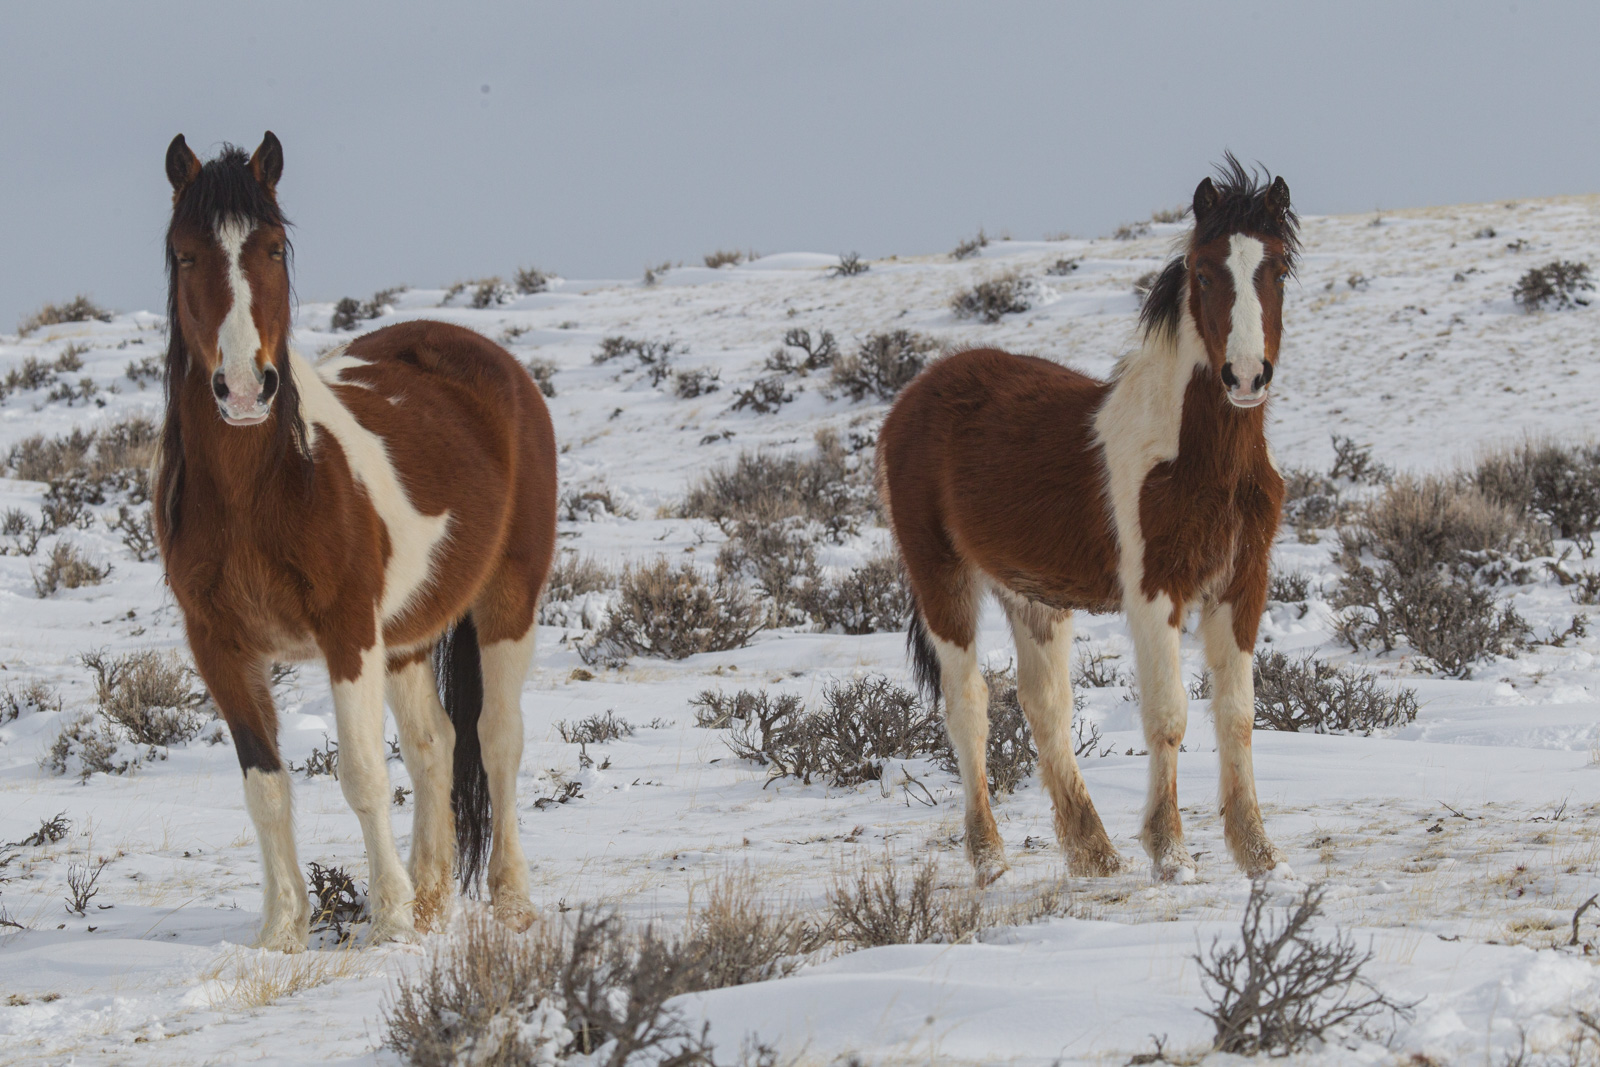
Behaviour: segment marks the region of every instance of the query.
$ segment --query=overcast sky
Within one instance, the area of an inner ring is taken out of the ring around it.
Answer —
[[[693,260],[718,247],[881,254],[942,252],[981,226],[1021,238],[1062,231],[1091,236],[1183,201],[1225,147],[1286,175],[1300,211],[1321,214],[1600,190],[1600,3],[1229,4],[932,2],[451,4],[278,3],[5,3],[0,88],[0,330],[40,304],[84,291],[121,311],[162,306],[161,238],[170,204],[162,157],[178,131],[206,158],[226,140],[253,148],[268,127],[283,140],[286,165],[279,198],[295,224],[300,298],[320,301],[400,283],[430,286],[535,265],[572,277],[637,277],[650,262]]]

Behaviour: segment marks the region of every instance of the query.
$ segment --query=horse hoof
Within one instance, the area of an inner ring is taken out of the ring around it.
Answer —
[[[397,916],[376,917],[368,934],[367,943],[369,947],[392,942],[404,944],[418,944],[421,940],[421,935],[409,919]]]
[[[418,888],[413,903],[413,911],[416,929],[425,933],[437,928],[443,929],[448,915],[451,897],[451,887],[447,884],[439,887]]]
[[[983,889],[991,885],[1009,870],[1009,865],[1002,856],[991,856],[974,862],[974,883],[976,888]]]
[[[534,921],[537,916],[528,898],[513,898],[496,901],[493,905],[493,913],[496,920],[513,931],[520,933],[526,931]]]
[[[1108,851],[1090,850],[1069,850],[1068,865],[1069,873],[1076,877],[1105,877],[1118,874],[1123,869],[1123,860],[1120,854],[1113,849]]]
[[[1197,867],[1193,859],[1180,849],[1174,849],[1164,853],[1152,861],[1152,879],[1158,883],[1185,884],[1196,881],[1198,877]]]
[[[297,933],[289,929],[281,928],[269,932],[264,929],[251,947],[258,949],[282,952],[288,954],[304,952],[308,948],[309,932],[303,930]]]

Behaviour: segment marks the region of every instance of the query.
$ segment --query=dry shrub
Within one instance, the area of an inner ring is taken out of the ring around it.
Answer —
[[[688,354],[688,348],[677,341],[655,341],[644,339],[633,339],[622,336],[609,336],[602,339],[600,348],[593,357],[594,364],[606,364],[618,359],[633,358],[636,362],[636,367],[647,373],[652,385],[658,385],[670,376],[673,356]]]
[[[747,717],[730,714],[732,733],[727,744],[737,757],[766,766],[769,781],[790,776],[807,785],[817,778],[837,787],[850,787],[882,778],[885,759],[922,757],[936,752],[944,736],[938,714],[924,707],[916,695],[879,674],[847,683],[831,683],[824,689],[822,710],[808,714],[798,698],[785,693],[775,700],[746,698],[743,693],[735,699],[735,709]]]
[[[985,670],[984,675],[989,693],[988,717],[989,724],[986,742],[986,772],[990,796],[1009,795],[1031,774],[1037,762],[1037,754],[1019,698],[1014,672]],[[961,773],[957,758],[946,731],[940,730],[934,758],[940,767],[952,775]]]
[[[1295,603],[1304,601],[1311,595],[1311,579],[1305,572],[1298,571],[1286,572],[1273,571],[1269,577],[1267,597],[1269,601],[1281,603]]]
[[[70,541],[60,540],[53,546],[46,565],[43,570],[33,572],[33,582],[38,598],[52,597],[60,588],[72,589],[99,584],[111,573],[111,565],[98,566],[89,560]]]
[[[568,1062],[579,1056],[595,1067],[620,1067],[631,1062],[656,1062],[684,1067],[714,1067],[713,1048],[704,1029],[697,1031],[666,1001],[677,995],[787,973],[795,966],[783,954],[789,947],[804,953],[816,938],[799,919],[784,911],[767,911],[755,903],[750,879],[729,878],[713,888],[706,907],[693,915],[683,937],[666,936],[653,926],[631,931],[617,916],[585,908],[517,935],[497,923],[482,909],[470,909],[448,938],[435,946],[419,974],[403,976],[384,1012],[385,1044],[410,1065],[436,1067],[466,1063],[501,1067]]]
[[[54,483],[76,478],[85,481],[102,495],[112,491],[128,491],[136,504],[148,496],[147,480],[158,437],[158,428],[147,418],[133,417],[97,430],[74,429],[67,434],[52,438],[36,435],[24,439],[11,447],[5,458],[5,469],[20,480]]]
[[[1032,305],[1037,287],[1034,282],[1013,271],[979,282],[970,289],[958,293],[951,299],[950,306],[956,316],[963,319],[974,318],[988,324],[998,323],[1005,315],[1027,311]]]
[[[788,390],[783,376],[774,374],[761,377],[748,386],[734,391],[735,400],[728,410],[733,411],[749,410],[755,414],[768,414],[778,411],[785,404],[794,400],[794,393]]]
[[[1543,266],[1530,269],[1522,275],[1513,290],[1513,299],[1526,312],[1530,313],[1551,306],[1558,310],[1588,305],[1591,301],[1580,293],[1592,292],[1595,287],[1587,263],[1556,260]]]
[[[151,506],[144,506],[135,511],[125,504],[120,504],[116,519],[108,519],[109,528],[120,534],[123,543],[139,562],[152,562],[159,557],[159,549],[153,523],[153,514]]]
[[[854,635],[905,630],[911,607],[910,591],[898,559],[892,553],[871,558],[863,565],[830,579],[817,573],[799,596],[800,606],[822,631],[834,631]]]
[[[981,227],[975,237],[961,241],[950,254],[952,259],[962,260],[973,257],[983,248],[989,244],[989,239]]]
[[[742,262],[745,258],[744,253],[738,251],[718,250],[707,254],[703,258],[706,267],[712,269],[720,269],[724,267],[736,265]]]
[[[342,867],[334,866],[329,867],[313,861],[308,866],[312,902],[310,931],[331,933],[336,943],[343,944],[351,942],[354,936],[353,925],[368,921],[370,917],[367,893],[357,888],[354,878]]]
[[[85,714],[64,725],[40,761],[41,767],[61,776],[73,770],[83,782],[96,773],[127,774],[136,769],[139,762],[136,756],[119,758],[119,743],[107,723],[90,714]]]
[[[615,715],[613,711],[609,709],[603,713],[592,714],[571,724],[564,720],[557,721],[557,732],[565,743],[583,745],[600,743],[632,736],[636,733],[637,728],[625,719]]]
[[[849,252],[841,255],[837,264],[830,268],[828,272],[830,277],[852,277],[870,271],[870,264],[861,258],[857,252]]]
[[[765,625],[763,614],[741,585],[720,574],[708,580],[693,564],[684,563],[675,568],[662,556],[653,564],[627,566],[621,576],[619,601],[592,643],[578,649],[586,664],[620,665],[635,654],[679,660],[700,653],[743,648]]]
[[[567,551],[556,559],[547,577],[539,609],[539,622],[544,625],[571,625],[582,622],[582,612],[575,610],[575,605],[589,595],[608,591],[617,587],[619,580],[618,574],[590,557]]]
[[[553,380],[553,376],[557,369],[556,365],[552,361],[535,357],[527,360],[524,365],[528,372],[539,388],[542,395],[551,399],[557,395]]]
[[[799,697],[793,694],[781,694],[774,698],[765,690],[741,690],[731,696],[715,690],[704,690],[689,701],[698,727],[712,729],[730,728],[736,720],[746,722],[771,722],[803,714],[803,706]]]
[[[375,319],[392,312],[394,299],[406,290],[405,285],[377,291],[371,298],[363,302],[347,297],[340,299],[336,305],[330,321],[330,330],[337,332],[355,329],[360,322]]]
[[[809,456],[796,453],[742,452],[733,464],[714,468],[693,484],[677,511],[678,517],[710,519],[732,536],[759,537],[759,529],[740,530],[742,524],[768,525],[792,518],[820,524],[833,541],[854,535],[874,513],[875,501],[870,464],[860,462],[845,450],[835,432],[825,429],[816,433],[816,454]]]
[[[47,303],[32,315],[18,323],[18,336],[26,336],[44,326],[94,320],[109,322],[114,317],[112,312],[97,305],[86,295],[80,294],[60,305]]]
[[[793,374],[804,376],[813,371],[831,367],[839,355],[837,341],[831,331],[821,330],[815,340],[807,328],[790,328],[785,334],[782,345],[769,356],[765,364],[767,369],[782,374]],[[792,348],[797,349],[804,356],[795,356],[788,351]]]
[[[1372,957],[1371,951],[1360,952],[1350,937],[1338,931],[1332,940],[1318,940],[1310,925],[1319,916],[1324,889],[1308,886],[1300,900],[1277,922],[1265,916],[1267,893],[1264,880],[1254,881],[1241,926],[1241,943],[1224,947],[1217,937],[1207,955],[1195,954],[1211,1005],[1200,1012],[1215,1024],[1215,1050],[1242,1056],[1284,1055],[1300,1051],[1335,1027],[1364,1020],[1385,1011],[1408,1017],[1412,1005],[1392,1001],[1360,974]]]
[[[938,342],[928,336],[908,330],[901,329],[869,335],[862,341],[853,355],[836,357],[832,363],[831,384],[847,393],[854,402],[873,396],[885,401],[891,400],[919,374],[939,347]]]
[[[535,268],[526,267],[517,269],[514,276],[514,285],[517,292],[523,295],[537,294],[546,291],[550,281],[556,276]]]
[[[1380,687],[1375,678],[1327,663],[1309,654],[1297,661],[1279,652],[1257,652],[1254,662],[1255,694],[1255,723],[1258,728],[1294,732],[1371,734],[1375,730],[1410,724],[1420,711],[1414,690],[1402,686],[1392,693]]]
[[[62,710],[61,697],[45,683],[35,680],[27,683],[7,682],[0,690],[0,724],[16,721],[21,715],[41,712],[58,712]]]
[[[194,674],[176,654],[148,650],[112,657],[102,650],[80,655],[82,665],[94,672],[97,698],[102,716],[123,728],[135,744],[164,747],[187,742],[196,737],[209,719],[200,709],[208,697],[193,685]]]
[[[694,368],[674,372],[672,378],[674,395],[681,399],[693,399],[720,391],[720,371],[709,368]]]
[[[613,517],[631,520],[636,517],[634,511],[606,484],[595,484],[585,487],[573,487],[562,493],[559,502],[559,519],[570,522],[594,522]]]
[[[1527,440],[1520,444],[1484,454],[1471,474],[1471,480],[1486,498],[1527,521],[1546,524],[1556,536],[1574,540],[1584,558],[1589,558],[1594,552],[1593,532],[1600,527],[1600,447],[1592,444],[1564,445],[1548,440]]]
[[[906,872],[892,855],[886,855],[880,863],[837,875],[827,897],[835,939],[860,948],[933,942],[951,944],[969,941],[986,929],[998,926],[1021,925],[1068,913],[1069,901],[1058,883],[1045,881],[992,904],[969,886],[941,888],[937,860],[928,856]]]
[[[1527,625],[1510,607],[1501,607],[1486,583],[1514,572],[1514,563],[1546,552],[1549,546],[1544,530],[1455,478],[1398,479],[1340,530],[1340,565],[1347,571],[1334,592],[1333,606],[1345,612],[1339,624],[1339,635],[1356,649],[1376,644],[1387,652],[1402,638],[1446,673],[1463,677],[1479,657],[1514,652],[1530,633]]]
[[[471,301],[471,306],[476,309],[485,309],[498,306],[511,300],[515,295],[515,291],[498,276],[491,276],[474,282],[475,287]]]

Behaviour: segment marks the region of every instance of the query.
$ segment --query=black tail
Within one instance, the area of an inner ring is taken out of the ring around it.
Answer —
[[[457,837],[457,873],[463,893],[470,891],[478,881],[487,859],[491,843],[491,804],[478,731],[484,695],[478,635],[470,613],[442,637],[434,650],[434,664],[441,700],[455,730],[451,800]]]
[[[910,620],[907,637],[907,652],[910,659],[913,677],[918,687],[929,702],[929,707],[936,707],[942,695],[941,672],[939,661],[920,611],[920,607],[913,598]]]

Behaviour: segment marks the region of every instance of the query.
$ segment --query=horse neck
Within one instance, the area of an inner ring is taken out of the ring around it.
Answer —
[[[1172,459],[1202,475],[1214,474],[1217,479],[1232,480],[1246,465],[1240,461],[1265,447],[1264,408],[1241,410],[1231,408],[1211,370],[1209,360],[1191,314],[1185,309],[1173,331],[1150,330],[1144,334],[1141,347],[1124,358],[1115,372],[1107,407],[1108,423],[1140,436],[1160,459]]]

